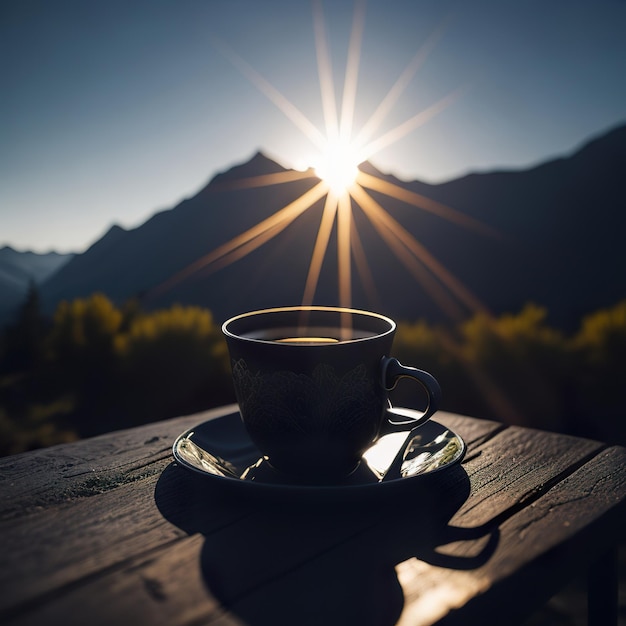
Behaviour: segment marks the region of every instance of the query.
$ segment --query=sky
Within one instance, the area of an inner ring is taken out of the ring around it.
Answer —
[[[398,94],[377,132],[382,136],[425,111],[404,135],[369,157],[375,166],[402,179],[438,183],[472,172],[525,168],[557,156],[568,155],[587,141],[626,121],[626,0],[388,0],[313,2],[306,0],[111,0],[103,2],[28,0],[3,0],[0,4],[0,245],[39,252],[83,252],[114,224],[134,229],[155,213],[194,195],[217,173],[246,161],[259,149],[286,167],[305,168],[313,156],[313,144],[276,103],[281,97],[323,132],[325,127],[315,33],[324,31],[335,94],[340,109],[353,23],[362,24],[353,127],[358,132],[390,92]]]

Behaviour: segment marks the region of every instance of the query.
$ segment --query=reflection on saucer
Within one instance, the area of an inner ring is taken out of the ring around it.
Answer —
[[[461,439],[450,431],[446,430],[434,439],[426,442],[421,434],[412,438],[406,450],[400,472],[403,477],[433,472],[454,462],[457,457],[463,453],[465,446]]]

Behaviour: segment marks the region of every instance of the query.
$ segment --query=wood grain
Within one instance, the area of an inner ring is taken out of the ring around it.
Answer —
[[[170,447],[177,434],[201,421],[229,413],[233,406],[0,460],[0,546],[6,566],[0,569],[0,622],[10,624],[73,623],[111,624],[289,623],[314,624],[419,624],[468,622],[468,618],[494,623],[516,603],[526,613],[543,600],[545,593],[597,558],[620,536],[626,493],[623,448],[606,448],[601,443],[439,412],[435,418],[464,437],[469,449],[464,464],[416,487],[414,494],[384,506],[289,506],[229,500],[208,487],[203,479],[173,464]]]
[[[21,517],[30,510],[37,511],[59,503],[99,494],[163,468],[159,461],[171,460],[171,447],[176,436],[181,432],[204,420],[215,418],[233,411],[237,405],[230,405],[202,413],[159,422],[136,428],[118,431],[74,443],[64,444],[0,459],[0,521],[15,515]]]

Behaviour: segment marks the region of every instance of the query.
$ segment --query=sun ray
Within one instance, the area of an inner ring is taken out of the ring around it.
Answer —
[[[351,247],[356,269],[368,299],[375,309],[381,309],[381,303],[374,279],[367,260],[367,256],[363,247],[354,219],[352,220],[351,241]]]
[[[466,306],[473,312],[487,312],[486,308],[477,297],[473,294],[450,272],[421,244],[377,202],[362,188],[356,185],[352,194],[359,205],[366,213],[371,221],[378,221],[423,264]]]
[[[456,320],[462,319],[462,310],[427,269],[422,261],[414,256],[398,237],[396,232],[384,218],[386,214],[383,210],[378,212],[379,206],[364,190],[355,191],[355,199],[359,205],[390,250],[424,288],[427,293],[445,314],[449,317]]]
[[[339,136],[335,93],[333,79],[332,65],[329,53],[322,6],[320,0],[313,0],[313,18],[319,79],[322,99],[322,108],[325,122],[327,138],[331,142],[336,140]]]
[[[269,231],[283,225],[282,230],[301,214],[313,205],[327,193],[327,187],[321,180],[318,184],[272,215],[194,262],[154,289],[150,294],[154,296],[172,287],[196,272],[204,269],[211,264],[232,253],[239,248],[248,244],[257,238],[262,236]],[[263,239],[264,243],[270,239]]]
[[[325,257],[337,212],[337,202],[335,197],[330,192],[327,196],[321,222],[319,227],[306,281],[302,304],[307,305],[312,305],[319,278],[323,261]]]
[[[459,88],[445,96],[427,108],[407,120],[393,129],[359,149],[367,158],[398,141],[417,128],[421,126],[444,110],[451,104],[456,101],[465,90],[465,88]]]
[[[301,213],[293,217],[287,218],[237,247],[225,253],[221,256],[211,261],[202,269],[196,270],[197,273],[205,275],[216,272],[243,258],[272,239],[289,226]]]
[[[224,44],[219,42],[218,48],[227,59],[245,76],[271,101],[282,111],[285,115],[319,150],[323,150],[326,141],[323,135],[315,125],[292,103],[270,83],[242,58]]]
[[[356,98],[359,68],[361,55],[361,49],[365,18],[365,2],[362,0],[355,3],[353,22],[348,51],[343,93],[339,132],[339,140],[342,142],[349,142],[352,134],[353,121],[356,104]]]
[[[485,224],[463,213],[427,197],[361,171],[357,177],[357,183],[363,187],[377,191],[411,205],[434,214],[449,221],[487,236],[499,239],[503,238],[499,232]]]
[[[420,48],[383,99],[373,114],[366,122],[355,139],[355,145],[363,145],[368,142],[390,112],[417,72],[424,63],[436,45],[445,30],[446,20],[432,33]]]
[[[490,376],[485,370],[466,354],[459,342],[458,337],[453,336],[451,330],[438,329],[438,334],[448,352],[456,357],[473,383],[495,414],[505,416],[514,423],[524,423],[524,417],[519,410],[517,404]]]
[[[233,189],[258,188],[291,182],[299,180],[317,178],[312,169],[304,171],[288,170],[283,172],[279,172],[233,180],[218,181],[212,184],[212,190],[221,191]]]
[[[351,237],[352,209],[350,195],[344,192],[337,200],[337,230],[338,252],[338,268],[339,298],[341,307],[349,308],[352,304],[351,275]],[[341,339],[347,339],[351,336],[352,323],[350,314],[347,311],[341,315]]]
[[[351,307],[351,262],[350,241],[352,214],[352,210],[350,197],[347,193],[342,195],[338,198],[337,223],[338,265],[339,291],[340,305],[343,307]]]

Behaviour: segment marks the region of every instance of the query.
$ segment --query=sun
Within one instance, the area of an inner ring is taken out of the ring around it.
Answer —
[[[316,175],[321,180],[328,186],[329,191],[338,197],[350,192],[350,190],[356,182],[359,172],[358,166],[363,160],[348,140],[336,139],[329,140],[323,151],[312,165]]]
[[[499,234],[472,217],[392,182],[359,169],[359,165],[428,121],[457,99],[462,90],[455,90],[390,130],[380,133],[384,120],[441,35],[440,28],[425,42],[362,127],[353,129],[364,13],[362,3],[357,5],[349,47],[341,105],[336,96],[320,1],[314,2],[314,23],[324,125],[321,130],[266,79],[233,51],[221,46],[224,54],[310,141],[317,155],[306,171],[287,170],[235,181],[238,187],[257,187],[281,184],[300,179],[317,179],[308,190],[266,218],[194,262],[156,288],[155,293],[165,290],[196,272],[213,272],[239,260],[276,237],[319,201],[325,201],[304,286],[302,304],[313,304],[324,261],[335,233],[337,268],[338,298],[340,306],[351,307],[353,278],[359,278],[371,302],[379,301],[367,250],[363,244],[355,216],[364,217],[388,248],[422,286],[431,298],[452,319],[463,320],[467,311],[486,311],[484,305],[419,241],[378,202],[382,194],[488,236],[499,238]]]

